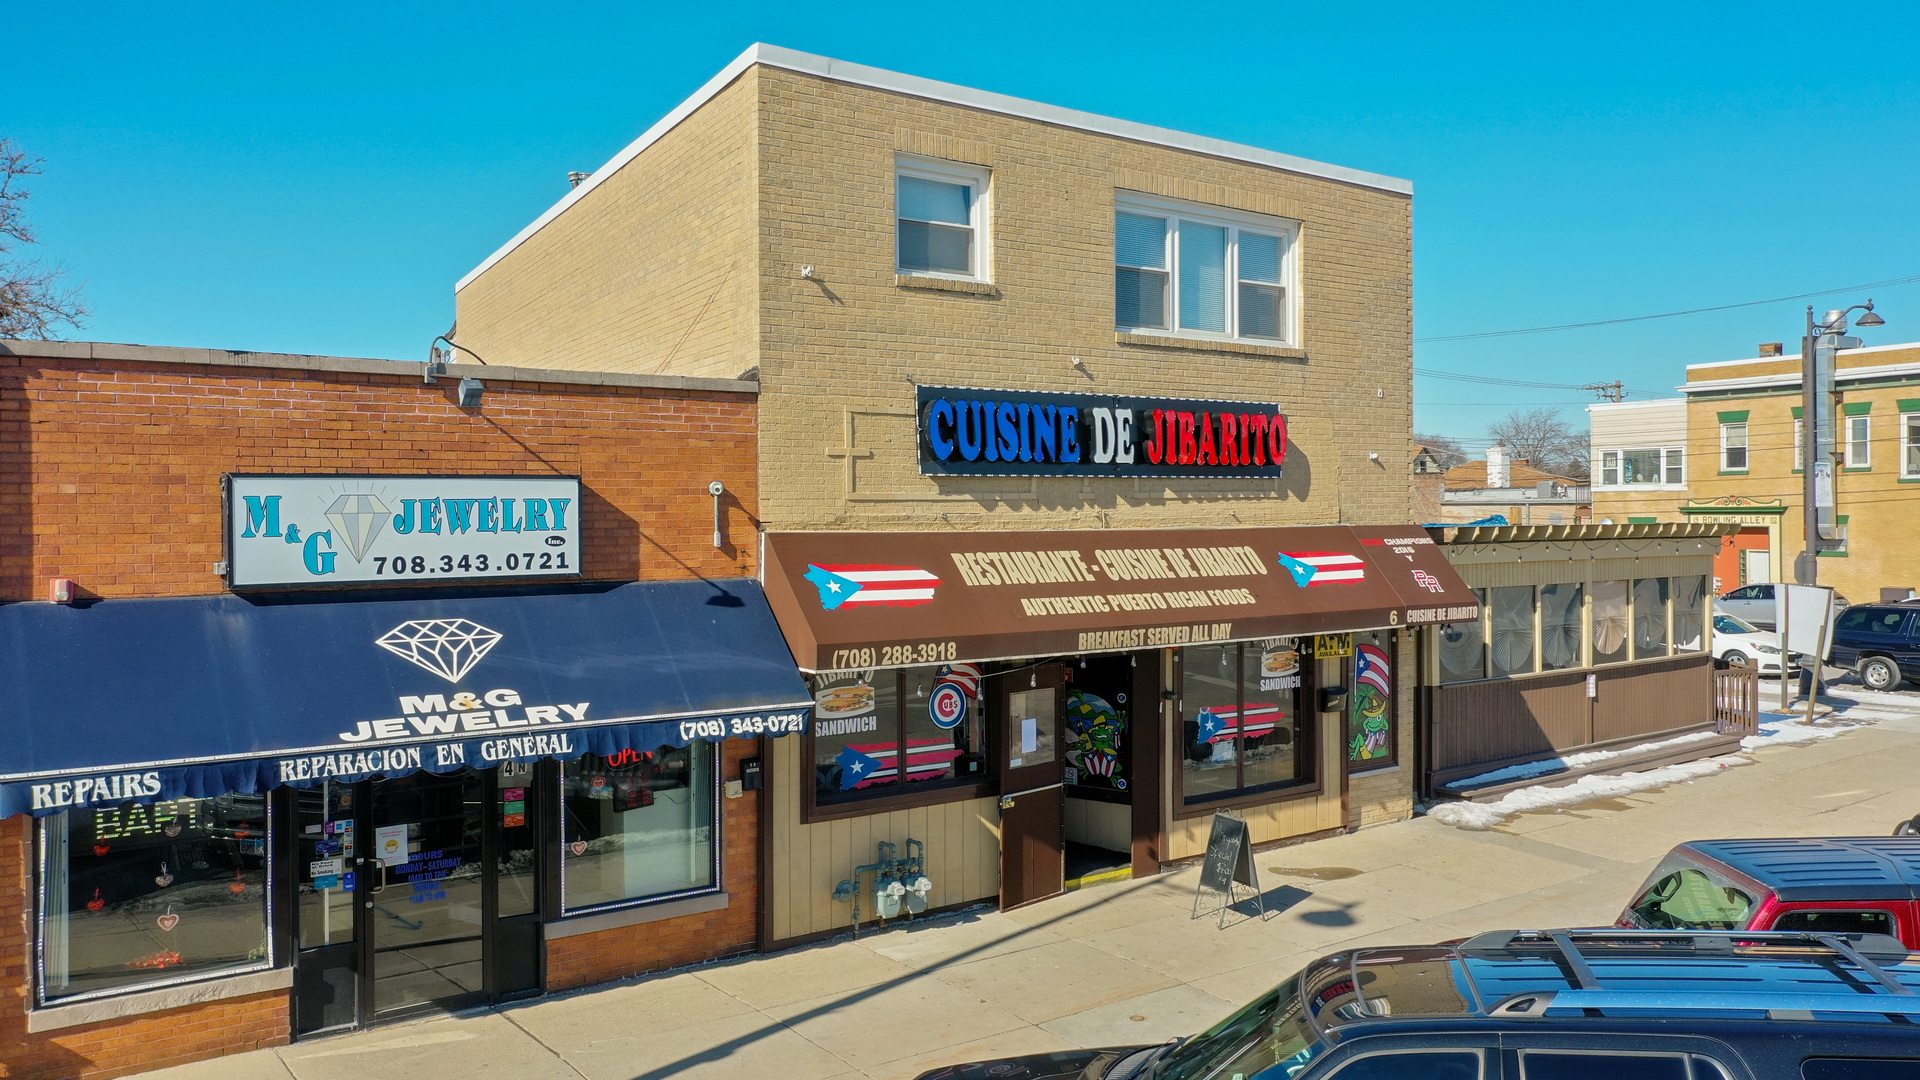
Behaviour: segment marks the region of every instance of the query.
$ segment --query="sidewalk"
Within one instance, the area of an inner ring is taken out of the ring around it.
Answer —
[[[1094,888],[1004,915],[987,908],[775,955],[727,962],[516,1006],[344,1035],[144,1075],[149,1080],[397,1080],[424,1075],[542,1080],[663,1080],[667,1077],[906,1078],[940,1064],[992,1056],[1169,1039],[1207,1026],[1317,955],[1355,943],[1402,944],[1434,941],[1496,928],[1608,924],[1661,855],[1680,840],[1708,836],[1885,834],[1920,806],[1920,694],[1873,694],[1841,686],[1864,722],[1838,737],[1751,749],[1752,764],[1654,790],[1509,817],[1480,832],[1423,818],[1257,855],[1268,919],[1239,915],[1224,929],[1189,916],[1197,870]]]

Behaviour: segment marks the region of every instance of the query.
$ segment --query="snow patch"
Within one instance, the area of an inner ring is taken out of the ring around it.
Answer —
[[[1735,754],[1636,772],[1613,775],[1590,775],[1563,786],[1533,786],[1511,792],[1499,800],[1486,803],[1450,802],[1429,807],[1426,814],[1444,824],[1472,831],[1483,831],[1516,814],[1575,806],[1585,802],[1634,794],[1704,777],[1730,767],[1752,764],[1752,760]]]
[[[1803,720],[1784,719],[1763,719],[1756,734],[1744,737],[1741,742],[1742,750],[1752,750],[1760,747],[1804,744],[1836,737],[1863,724],[1855,723],[1824,723],[1817,721],[1810,725]]]
[[[1581,752],[1515,765],[1453,782],[1447,786],[1456,790],[1490,785],[1505,781],[1578,770],[1608,761],[1718,738],[1715,732],[1703,731],[1617,750]]]

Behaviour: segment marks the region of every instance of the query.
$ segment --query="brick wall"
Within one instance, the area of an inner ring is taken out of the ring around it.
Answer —
[[[615,580],[750,576],[757,571],[755,398],[742,393],[490,380],[480,409],[459,409],[450,384],[424,385],[418,375],[84,358],[85,346],[44,345],[51,356],[21,355],[28,343],[9,342],[0,352],[0,601],[44,600],[49,577],[73,577],[84,595],[112,598],[213,594],[225,589],[213,565],[223,557],[220,476],[226,472],[575,474],[582,478],[583,571],[588,578]],[[0,1076],[41,1079],[115,1076],[287,1042],[289,1029],[288,993],[263,994],[37,1035],[25,1033],[32,974],[31,818],[0,820]],[[728,911],[628,932],[597,960],[555,960],[556,989],[753,947],[758,819],[750,796],[727,804],[727,885],[736,897]],[[711,480],[728,487],[727,550],[713,548]],[[750,744],[734,740],[727,760],[749,753]]]
[[[575,474],[582,478],[583,572],[589,578],[617,580],[752,576],[757,569],[755,403],[751,395],[554,383],[490,383],[479,409],[458,408],[450,381],[428,387],[415,376],[0,355],[0,600],[45,599],[48,578],[72,577],[85,595],[147,597],[221,593],[225,586],[213,565],[223,558],[220,476],[226,472]],[[719,479],[729,490],[728,550],[714,549],[708,481]]]
[[[752,951],[758,942],[760,792],[748,792],[738,799],[721,798],[723,818],[722,881],[730,900],[727,909],[549,941],[547,948],[547,988],[552,992]],[[740,760],[761,755],[758,742],[733,738],[722,743],[722,780],[738,777]]]
[[[525,364],[538,355],[540,366],[732,378],[756,364],[758,323],[754,177],[758,153],[753,124],[758,72],[749,70],[702,108],[700,122],[679,125],[504,258],[505,272],[483,274],[457,293],[459,342],[493,363]]]
[[[1091,528],[1406,522],[1410,520],[1411,386],[1411,198],[1390,192],[762,66],[750,70],[457,294],[462,341],[499,363],[712,375],[715,351],[743,350],[736,363],[760,367],[763,512],[768,529]],[[1284,481],[924,478],[917,470],[914,383],[1275,401],[1289,414],[1292,445]],[[1117,339],[1114,322],[1113,212],[1117,191],[1139,192],[1299,221],[1301,348],[1217,348],[1200,341],[1157,347]],[[903,286],[895,282],[894,164],[901,153],[990,167],[991,291],[986,295]],[[735,279],[751,273],[755,318],[738,315]],[[739,184],[742,166],[758,187]]]

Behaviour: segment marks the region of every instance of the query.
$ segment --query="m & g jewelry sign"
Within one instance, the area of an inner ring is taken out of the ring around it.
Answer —
[[[922,386],[917,387],[921,473],[928,475],[1167,477],[1280,477],[1287,449],[1287,419],[1273,403],[953,388]]]
[[[372,583],[408,583],[580,575],[579,480],[574,477],[448,477],[351,475],[232,475],[225,477],[227,574],[231,588]]]

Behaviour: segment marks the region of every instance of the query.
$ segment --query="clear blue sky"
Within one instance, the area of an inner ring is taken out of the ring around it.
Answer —
[[[79,337],[102,340],[418,359],[452,320],[452,283],[565,192],[568,169],[593,170],[755,40],[1408,178],[1416,184],[1416,336],[1437,336],[1638,315],[1920,275],[1920,8],[1795,4],[1494,5],[1164,4],[902,6],[897,4],[70,4],[17,0],[8,6],[0,130],[48,161],[30,206],[46,255],[69,264],[97,314]],[[1752,356],[1756,342],[1795,339],[1805,302],[1600,329],[1416,346],[1417,367],[1561,383],[1622,379],[1641,396],[1669,394],[1685,363]],[[1418,428],[1479,438],[1489,417],[1520,403],[1585,403],[1582,393],[1477,386],[1418,379]],[[1888,324],[1869,343],[1920,341],[1920,283],[1874,290]]]

